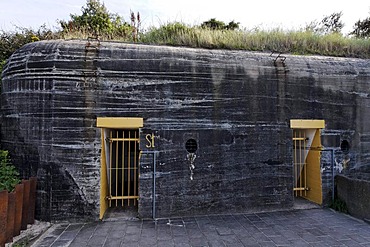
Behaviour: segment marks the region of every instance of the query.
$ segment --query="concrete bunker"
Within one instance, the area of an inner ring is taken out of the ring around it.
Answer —
[[[316,172],[319,195],[316,204],[325,205],[330,201],[333,191],[333,176],[337,173],[369,173],[370,156],[366,150],[370,149],[369,98],[370,61],[362,59],[286,55],[283,63],[272,54],[241,51],[211,50],[92,41],[58,41],[37,42],[26,45],[13,54],[6,64],[2,77],[1,110],[1,145],[13,154],[13,160],[24,174],[37,176],[39,181],[37,216],[45,220],[56,220],[68,218],[102,218],[110,202],[114,204],[125,199],[136,200],[138,216],[148,218],[288,209],[294,206],[295,187],[307,192],[311,186],[297,187],[297,182],[309,180],[294,174],[295,138],[306,138],[298,135],[293,124],[315,120],[325,124],[314,128],[303,127],[310,136],[313,128],[317,142],[314,159],[320,158]],[[106,194],[109,189],[115,190],[107,181],[114,176],[125,177],[137,178],[136,192],[117,188],[116,192],[123,192],[115,199]],[[138,163],[126,173],[118,165],[129,160]],[[124,156],[125,151],[115,151],[129,147],[136,148],[135,153]],[[345,139],[351,146],[347,149],[342,147]],[[128,141],[130,144],[113,144],[117,141]],[[109,170],[121,170],[108,175]]]

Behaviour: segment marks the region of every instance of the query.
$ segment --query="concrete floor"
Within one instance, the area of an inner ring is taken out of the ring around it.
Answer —
[[[211,215],[152,220],[140,220],[135,218],[127,219],[117,219],[113,221],[101,221],[85,223],[63,224],[55,225],[42,235],[32,246],[44,247],[49,246],[55,247],[68,246],[105,246],[156,246],[160,247],[173,246],[283,246],[370,246],[370,225],[363,221],[328,209],[312,208],[286,211],[240,214],[218,215]]]

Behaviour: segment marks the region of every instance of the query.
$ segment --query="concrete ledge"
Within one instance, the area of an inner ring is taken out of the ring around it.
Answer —
[[[363,180],[357,179],[341,176],[336,176],[336,180],[337,192],[338,197],[345,202],[348,208],[349,213],[354,216],[358,218],[365,219],[370,219],[370,196],[369,198],[370,190],[370,181]]]

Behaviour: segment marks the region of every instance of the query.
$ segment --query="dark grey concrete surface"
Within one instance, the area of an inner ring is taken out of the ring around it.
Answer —
[[[355,177],[344,176],[342,175],[336,176],[336,188],[338,198],[345,202],[346,205],[350,214],[358,218],[370,219],[370,196],[369,198],[370,190],[370,172],[368,180],[362,179],[358,179]]]
[[[37,198],[36,216],[43,221],[75,220],[97,220],[99,216],[101,181],[101,151],[103,143],[96,117],[143,117],[143,126],[140,130],[139,149],[143,152],[139,162],[139,215],[144,218],[152,217],[153,198],[157,199],[155,216],[160,217],[186,216],[212,214],[241,213],[247,210],[274,210],[291,209],[293,202],[293,143],[290,119],[310,119],[325,120],[325,127],[321,132],[324,149],[321,159],[323,200],[331,199],[333,164],[346,165],[349,171],[370,172],[370,59],[363,59],[311,56],[230,50],[203,49],[108,42],[93,40],[54,40],[29,43],[17,50],[5,64],[2,76],[0,127],[1,147],[12,154],[12,163],[16,165],[22,177],[37,176]],[[197,143],[196,156],[189,154],[185,144],[191,139]],[[156,145],[147,145],[147,135],[152,136]],[[340,149],[343,140],[348,143],[346,151]],[[149,152],[157,152],[156,163]]]
[[[244,214],[218,215],[213,215],[152,220],[129,220],[107,221],[84,223],[77,223],[55,224],[32,245],[41,247],[82,246],[126,246],[156,246],[160,247],[171,246],[291,246],[299,247],[304,246],[370,246],[370,225],[363,221],[344,214],[327,209],[312,209]]]

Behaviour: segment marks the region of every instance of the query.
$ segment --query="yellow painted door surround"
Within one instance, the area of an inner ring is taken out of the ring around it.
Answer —
[[[138,166],[139,168],[138,159],[139,155],[138,144],[140,139],[138,130],[143,127],[143,118],[103,117],[97,117],[97,127],[101,128],[101,156],[100,179],[100,208],[99,219],[103,219],[105,212],[112,204],[117,206],[119,202],[123,206],[125,200],[129,202],[133,199],[135,204],[138,197]],[[133,184],[131,188],[129,186]]]
[[[298,119],[290,121],[290,126],[293,130],[293,168],[294,186],[293,190],[294,196],[298,197],[299,196],[316,203],[320,205],[322,204],[322,194],[321,161],[321,149],[322,151],[320,131],[325,127],[325,120],[308,120]]]

